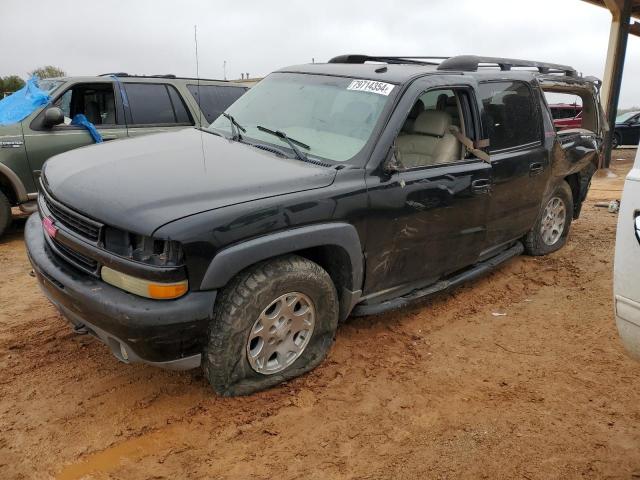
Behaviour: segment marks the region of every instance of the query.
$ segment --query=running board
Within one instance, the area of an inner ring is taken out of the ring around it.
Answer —
[[[352,313],[353,316],[362,316],[377,315],[405,307],[436,293],[450,289],[462,283],[479,277],[489,272],[501,264],[510,259],[523,253],[524,247],[521,242],[517,242],[515,245],[493,257],[475,265],[471,268],[448,279],[439,281],[425,288],[419,289],[405,295],[379,303],[369,304],[360,304],[355,307]]]

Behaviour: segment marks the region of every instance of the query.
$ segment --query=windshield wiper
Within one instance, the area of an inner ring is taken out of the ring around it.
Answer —
[[[310,146],[289,137],[283,132],[278,130],[275,131],[262,126],[257,125],[257,129],[261,131],[275,136],[289,144],[289,145],[294,152],[298,159],[306,162],[309,161],[306,155],[299,150],[296,146],[297,145],[310,151]]]
[[[229,120],[231,124],[232,136],[232,140],[242,140],[242,136],[239,132],[241,131],[246,134],[246,129],[239,124],[232,115],[223,112],[222,115]]]

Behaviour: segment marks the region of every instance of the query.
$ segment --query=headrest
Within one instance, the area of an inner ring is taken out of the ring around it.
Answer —
[[[421,113],[425,110],[423,101],[419,99],[414,104],[408,116],[411,119],[415,120],[419,115]]]
[[[446,112],[434,110],[426,110],[419,115],[415,121],[414,126],[414,133],[440,137],[444,135],[448,130],[448,129],[451,124],[451,116]]]

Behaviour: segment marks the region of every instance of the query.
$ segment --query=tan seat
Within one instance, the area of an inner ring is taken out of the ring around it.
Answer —
[[[399,136],[396,141],[400,161],[405,167],[410,168],[453,162],[460,159],[460,144],[450,132],[451,118],[448,113],[435,110],[425,110],[415,120],[413,134]]]

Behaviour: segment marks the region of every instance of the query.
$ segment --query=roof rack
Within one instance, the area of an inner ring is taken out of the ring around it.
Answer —
[[[150,75],[132,75],[125,72],[116,72],[114,73],[107,73],[99,75],[100,76],[105,76],[128,77],[133,77],[154,78],[166,78],[173,79],[178,78],[173,74]]]
[[[368,61],[396,64],[435,65],[439,71],[478,71],[479,68],[497,66],[503,71],[508,71],[513,68],[525,67],[536,68],[541,74],[560,73],[572,77],[579,76],[573,67],[564,65],[542,62],[495,57],[486,57],[471,55],[465,55],[449,57],[445,56],[373,56],[352,54],[337,56],[329,60],[329,63],[364,63]]]
[[[439,64],[438,70],[477,71],[482,67],[498,66],[503,71],[508,71],[515,67],[527,67],[536,68],[539,72],[544,74],[553,73],[561,73],[568,76],[577,76],[577,72],[573,67],[564,65],[543,62],[495,57],[486,57],[471,55],[462,55],[460,56],[450,57]]]
[[[344,63],[351,64],[364,63],[368,61],[375,62],[382,62],[392,64],[405,64],[428,65],[439,65],[440,62],[427,61],[430,60],[444,60],[450,57],[438,56],[374,56],[355,54],[348,54],[334,57],[327,63]]]
[[[199,78],[189,77],[179,77],[173,74],[149,75],[137,75],[129,74],[125,72],[116,72],[114,73],[106,73],[98,75],[99,77],[114,76],[120,78],[159,78],[172,79],[189,80],[193,80],[195,81]],[[199,80],[205,81],[209,81],[228,82],[228,80],[224,80],[205,78],[200,78]]]

